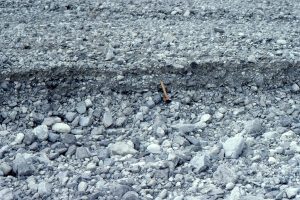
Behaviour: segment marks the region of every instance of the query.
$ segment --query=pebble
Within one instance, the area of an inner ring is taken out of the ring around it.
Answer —
[[[225,152],[225,156],[228,158],[238,159],[237,158],[239,157],[243,150],[245,145],[245,141],[243,137],[239,135],[234,136],[226,140],[223,144],[223,148]]]
[[[25,136],[23,133],[18,133],[15,138],[14,143],[15,144],[21,144]]]
[[[138,193],[134,191],[129,191],[127,192],[123,195],[121,200],[140,200]]]
[[[287,41],[283,39],[279,39],[275,42],[278,44],[283,45],[287,44]]]
[[[84,114],[86,112],[87,108],[86,107],[86,103],[84,102],[80,102],[78,103],[77,103],[76,107],[76,111],[80,114]]]
[[[75,136],[72,134],[62,134],[61,137],[63,143],[68,144],[75,144],[77,140]]]
[[[12,189],[6,188],[1,188],[0,191],[0,196],[2,200],[13,200],[14,198],[14,197]]]
[[[117,118],[116,122],[115,123],[116,126],[119,127],[123,126],[123,125],[125,122],[127,118],[125,116]]]
[[[246,133],[252,136],[257,136],[261,134],[263,130],[263,128],[262,121],[259,119],[255,119],[253,120],[252,120],[245,122],[244,128],[245,128]]]
[[[89,108],[93,106],[93,104],[91,100],[92,99],[86,99],[85,102],[86,107]]]
[[[201,116],[200,122],[203,123],[209,123],[211,121],[212,117],[210,114],[205,114]]]
[[[113,60],[114,56],[114,53],[112,48],[109,48],[107,52],[105,57],[105,61],[109,61]]]
[[[209,157],[206,155],[201,154],[203,153],[198,153],[191,159],[190,164],[191,166],[196,169],[197,172],[201,172],[206,170],[208,168],[209,164]]]
[[[103,117],[102,121],[105,128],[106,128],[110,127],[113,123],[113,119],[112,114],[109,110],[106,110],[103,116]]]
[[[19,153],[18,153],[15,158],[13,162],[13,172],[19,176],[28,176],[33,175],[35,167],[34,166],[32,163],[33,162],[29,162],[30,160],[29,159],[25,159],[23,155]]]
[[[12,167],[8,164],[4,162],[0,164],[0,172],[1,170],[4,176],[10,175],[8,174],[12,171]]]
[[[292,85],[292,91],[294,92],[298,92],[300,89],[299,85],[295,83]]]
[[[187,133],[191,132],[196,131],[201,128],[205,127],[205,124],[196,123],[194,124],[190,124],[178,123],[180,124],[171,125],[171,127],[177,130],[181,133]]]
[[[292,199],[290,198],[295,198],[295,197],[299,192],[299,188],[291,187],[287,188],[285,189],[287,190],[285,190],[287,198]]]
[[[45,125],[40,125],[35,128],[33,130],[34,135],[40,140],[43,141],[48,139],[48,127]]]
[[[89,148],[83,147],[77,147],[76,152],[76,158],[79,159],[89,158],[91,155],[91,154],[88,149]]]
[[[50,183],[43,181],[39,183],[38,186],[38,193],[41,195],[48,195],[50,194],[52,189],[52,185]]]
[[[110,150],[112,155],[120,155],[124,156],[128,154],[134,154],[138,152],[133,148],[134,147],[130,145],[125,142],[117,142],[109,146]]]
[[[70,126],[68,124],[62,123],[57,123],[52,126],[52,130],[59,133],[69,133],[71,130]]]
[[[57,117],[46,117],[42,123],[42,124],[47,126],[51,126],[55,123],[60,123],[62,121],[61,118]]]
[[[230,168],[227,164],[220,164],[217,168],[217,169],[213,174],[214,181],[218,184],[223,184],[225,185],[232,182],[233,183],[235,183],[238,177],[232,165]]]
[[[159,145],[157,144],[153,144],[155,143],[148,145],[147,150],[149,153],[158,154],[162,153],[161,152],[161,149]]]
[[[74,112],[67,112],[65,116],[65,118],[66,118],[68,122],[72,122],[75,118],[77,114]]]
[[[93,122],[93,118],[90,116],[86,116],[88,117],[80,117],[79,125],[83,127],[85,127],[90,126]]]
[[[85,192],[88,186],[89,185],[85,182],[83,181],[78,184],[78,189],[77,187],[78,192]]]

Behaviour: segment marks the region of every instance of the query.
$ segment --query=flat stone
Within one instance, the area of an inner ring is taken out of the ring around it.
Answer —
[[[205,124],[200,123],[190,124],[178,123],[180,124],[172,125],[171,126],[171,127],[177,130],[182,133],[187,133],[195,131],[197,131],[197,130],[205,127]]]
[[[161,149],[159,145],[157,144],[153,144],[155,143],[151,144],[147,147],[147,151],[154,154],[160,154],[161,153]]]
[[[78,103],[77,103],[76,107],[76,111],[80,114],[84,114],[86,112],[87,108],[86,107],[86,103],[84,102],[80,102]]]
[[[103,116],[103,117],[102,121],[105,128],[106,128],[110,127],[113,123],[113,119],[112,114],[109,110],[106,110]]]
[[[68,144],[75,144],[77,141],[76,137],[72,134],[67,134],[69,133],[65,134],[62,134],[61,137],[63,143]]]
[[[43,141],[48,139],[48,127],[45,125],[40,125],[35,128],[33,130],[34,135],[40,140]]]
[[[43,181],[39,183],[38,186],[38,193],[41,195],[47,195],[51,194],[52,186],[50,183]]]
[[[90,126],[93,122],[93,118],[90,116],[86,116],[88,117],[80,117],[79,124],[80,126],[85,127]]]
[[[78,159],[82,159],[91,157],[91,153],[89,152],[88,148],[84,147],[77,147],[76,152],[76,158]]]
[[[47,126],[51,126],[56,123],[60,123],[62,121],[60,117],[46,117],[42,123],[42,124]]]
[[[225,152],[225,156],[228,158],[233,158],[235,159],[239,157],[242,152],[244,148],[245,142],[243,137],[239,135],[237,135],[233,137],[226,140],[224,144],[223,142],[223,148]]]
[[[123,156],[129,154],[134,154],[138,152],[133,148],[134,147],[130,145],[125,142],[116,142],[116,143],[109,146],[109,148],[111,152],[111,154],[116,155],[121,155]]]
[[[192,159],[191,158],[190,165],[195,168],[197,172],[201,172],[206,170],[208,168],[209,164],[209,157],[207,155],[203,155],[200,153],[196,154]]]
[[[52,126],[52,130],[59,133],[69,133],[71,130],[70,126],[64,123],[57,123]]]

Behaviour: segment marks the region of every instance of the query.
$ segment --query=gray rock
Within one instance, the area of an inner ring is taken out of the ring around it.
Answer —
[[[109,146],[110,151],[112,155],[121,155],[123,156],[129,154],[134,154],[138,152],[133,148],[134,147],[124,142],[116,142],[116,143]]]
[[[19,153],[18,153],[15,158],[13,162],[13,172],[19,176],[29,176],[34,174],[35,169],[34,165],[30,161],[30,159],[25,159],[23,155]]]
[[[123,125],[125,122],[127,118],[124,116],[122,117],[120,117],[116,120],[115,125],[118,127],[124,126]]]
[[[27,145],[31,145],[36,139],[36,136],[31,132],[25,132],[24,135],[23,143]]]
[[[77,141],[76,137],[72,134],[62,134],[61,137],[63,143],[68,144],[75,144]]]
[[[102,135],[103,134],[105,130],[103,126],[99,126],[101,127],[96,127],[92,129],[91,134],[94,135]]]
[[[93,118],[89,116],[85,117],[80,117],[79,125],[83,127],[90,126],[93,122]]]
[[[225,156],[228,158],[233,158],[235,159],[239,157],[243,150],[245,145],[245,142],[243,137],[239,135],[237,135],[233,137],[226,140],[224,144],[223,142],[223,148],[225,152]]]
[[[75,118],[77,114],[74,112],[67,112],[65,116],[65,118],[66,118],[68,122],[72,122]]]
[[[160,154],[161,153],[161,149],[159,145],[154,143],[150,144],[147,148],[147,151],[153,154]]]
[[[197,172],[201,172],[206,170],[208,168],[209,164],[209,157],[206,155],[204,155],[200,153],[196,154],[192,159],[191,158],[190,165],[195,168]]]
[[[59,140],[60,136],[61,135],[51,132],[49,132],[48,139],[49,141],[54,143],[55,142]]]
[[[80,102],[78,103],[77,103],[76,107],[76,111],[80,114],[84,114],[86,112],[87,108],[86,107],[86,103],[84,102]]]
[[[264,130],[262,122],[263,121],[259,119],[255,119],[253,120],[252,120],[245,122],[244,128],[245,128],[246,133],[252,136],[257,136],[261,134]]]
[[[48,139],[48,127],[45,125],[40,125],[35,128],[33,130],[34,135],[40,140],[43,141]]]
[[[24,138],[25,137],[23,133],[18,133],[15,138],[14,142],[12,143],[17,144],[21,144]]]
[[[82,181],[78,184],[78,189],[77,187],[78,192],[85,192],[87,188],[88,184],[86,182]]]
[[[103,121],[103,125],[107,128],[110,127],[113,123],[113,119],[112,114],[109,110],[106,110],[103,116],[102,123]]]
[[[229,167],[227,164],[220,164],[217,169],[213,174],[213,176],[215,183],[220,184],[226,185],[228,183],[235,183],[238,177],[234,169]]]
[[[131,188],[129,186],[121,184],[112,184],[110,187],[112,194],[120,199],[121,199],[124,194],[131,190]]]
[[[180,123],[178,124],[170,126],[172,127],[172,128],[177,130],[182,133],[187,133],[191,132],[196,131],[201,128],[205,127],[205,124],[196,123],[194,124],[186,124]]]
[[[89,150],[87,149],[89,148],[83,147],[77,147],[76,152],[76,158],[78,159],[82,159],[91,157],[91,154]]]
[[[108,48],[108,50],[105,57],[105,61],[109,61],[113,60],[114,56],[114,53],[112,48]]]
[[[14,190],[7,188],[4,188],[0,189],[0,196],[2,200],[13,200],[14,198],[13,193],[12,191]]]
[[[59,133],[69,133],[71,130],[70,126],[64,123],[57,123],[52,126],[52,130]]]
[[[4,162],[5,163],[1,163],[0,166],[0,171],[2,171],[3,175],[6,176],[12,171],[12,167],[8,164]]]
[[[38,186],[38,193],[41,195],[49,195],[51,194],[52,186],[50,183],[43,181],[39,183]]]
[[[134,191],[129,191],[127,192],[123,195],[121,200],[140,200],[138,193]]]
[[[47,117],[45,118],[44,119],[44,120],[42,124],[47,126],[51,126],[56,123],[60,123],[61,122],[61,118],[57,117]]]
[[[294,92],[298,92],[300,89],[299,85],[295,83],[292,85],[292,91]]]
[[[292,187],[288,187],[290,188],[286,188],[286,190],[285,190],[287,198],[291,199],[294,198],[295,198],[295,196],[299,193],[300,189],[300,188]]]
[[[93,106],[93,104],[91,100],[92,99],[87,99],[83,102],[85,102],[87,108],[89,108]]]

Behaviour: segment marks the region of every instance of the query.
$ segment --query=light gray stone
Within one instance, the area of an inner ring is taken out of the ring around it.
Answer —
[[[125,122],[127,118],[125,116],[121,116],[123,117],[120,117],[116,120],[115,125],[118,127],[124,126],[123,125]]]
[[[199,129],[203,128],[207,125],[203,123],[188,124],[180,123],[178,124],[176,124],[171,126],[172,128],[177,130],[182,133],[187,133],[191,132],[196,131]]]
[[[91,100],[92,99],[86,99],[85,102],[86,107],[89,108],[93,106],[93,104]]]
[[[159,145],[157,144],[151,143],[153,144],[151,144],[147,147],[147,151],[154,154],[160,154],[161,153],[161,149]]]
[[[243,150],[244,149],[245,141],[243,137],[239,135],[234,136],[226,140],[223,144],[223,148],[225,152],[225,156],[228,158],[233,158],[235,159],[239,157]]]
[[[57,117],[47,117],[45,118],[44,119],[44,120],[42,124],[47,126],[51,126],[56,123],[60,123],[62,121],[61,118]]]
[[[89,148],[83,147],[77,147],[76,152],[76,158],[79,159],[89,158],[91,155],[91,154],[88,149]]]
[[[262,134],[263,130],[264,130],[262,122],[262,120],[258,119],[253,119],[255,120],[251,120],[246,122],[245,121],[244,128],[247,134],[248,134],[252,136],[257,136],[261,134]]]
[[[13,162],[13,172],[19,176],[29,176],[33,174],[34,172],[35,167],[34,166],[30,160],[31,159],[25,159],[23,155],[23,154],[18,153],[15,158]]]
[[[109,110],[106,110],[103,116],[102,123],[103,121],[103,124],[105,127],[106,128],[110,127],[113,123],[113,119],[112,114]]]
[[[134,154],[138,152],[133,148],[133,146],[128,144],[125,142],[117,142],[115,143],[111,145],[110,144],[110,148],[111,154],[116,155],[121,155],[123,156],[129,154]]]
[[[127,192],[123,195],[121,200],[140,200],[138,193],[134,191],[129,191]]]
[[[21,144],[25,136],[23,133],[18,133],[15,138],[14,143],[15,144]]]
[[[86,182],[82,181],[78,184],[78,189],[77,187],[78,192],[85,192],[87,188],[88,184]]]
[[[13,200],[14,198],[12,190],[13,192],[13,190],[9,188],[4,188],[0,189],[0,198],[3,200]]]
[[[6,176],[11,172],[12,168],[10,165],[4,162],[5,163],[1,163],[0,166],[0,171],[2,171],[3,175]]]
[[[37,126],[37,127],[33,129],[33,132],[34,134],[38,139],[43,141],[48,139],[48,127],[45,125],[41,125]]]
[[[84,102],[80,102],[78,103],[77,103],[76,107],[76,111],[80,114],[84,114],[86,112],[87,108],[86,107],[86,103]]]
[[[57,123],[52,126],[52,130],[59,133],[69,133],[71,131],[71,127],[67,124],[63,123]]]
[[[214,181],[218,184],[221,184],[226,185],[228,183],[235,183],[238,177],[236,173],[236,172],[233,167],[229,167],[228,164],[220,164],[217,169],[213,174]]]
[[[285,190],[286,192],[287,198],[292,199],[290,198],[295,198],[295,197],[299,192],[300,188],[294,187],[290,187]]]
[[[206,155],[204,155],[200,153],[196,154],[192,159],[191,158],[190,165],[195,168],[197,172],[201,172],[206,170],[208,168],[209,164],[209,157]]]
[[[86,116],[88,117],[80,117],[79,125],[83,127],[85,127],[90,126],[93,122],[93,118],[90,116]]]
[[[72,122],[75,118],[77,114],[74,112],[67,112],[65,116],[65,118],[66,118],[68,122]]]
[[[43,181],[39,183],[38,186],[38,193],[41,195],[48,195],[50,194],[52,189],[52,185],[50,183]]]

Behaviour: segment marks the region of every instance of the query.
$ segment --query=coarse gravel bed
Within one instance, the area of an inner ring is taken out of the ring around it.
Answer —
[[[299,138],[300,134],[300,28],[299,24],[300,2],[280,0],[269,1],[263,0],[252,1],[240,0],[225,1],[209,0],[198,1],[114,0],[107,1],[89,0],[48,0],[44,1],[22,0],[0,0],[0,199],[8,200],[21,199],[42,199],[159,200],[163,199],[178,200],[196,200],[225,199],[229,200],[290,199],[300,199],[300,180],[299,176],[300,150]],[[163,102],[159,81],[164,82],[171,100],[168,104]]]

